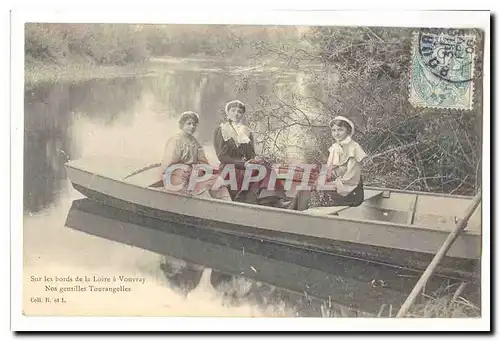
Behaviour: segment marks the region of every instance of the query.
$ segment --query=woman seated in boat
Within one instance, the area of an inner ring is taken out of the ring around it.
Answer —
[[[178,122],[181,132],[170,138],[166,145],[164,154],[160,169],[163,182],[166,189],[171,190],[179,191],[183,193],[231,201],[227,187],[223,186],[214,186],[219,174],[212,172],[208,179],[199,174],[201,176],[192,177],[193,168],[202,173],[213,169],[210,165],[202,146],[193,135],[197,128],[199,121],[199,114],[188,110],[181,115]]]
[[[274,189],[268,189],[268,183],[273,171],[271,166],[265,162],[262,158],[256,155],[254,145],[254,138],[248,126],[243,123],[243,117],[246,111],[246,107],[241,101],[235,100],[226,104],[225,109],[226,120],[214,131],[214,145],[217,156],[220,162],[220,172],[227,166],[234,167],[236,176],[237,188],[230,189],[231,196],[234,200],[243,202],[285,208],[291,203],[286,201],[284,189],[281,183],[277,182]],[[258,164],[264,167],[266,171],[265,176],[262,180],[250,183],[248,189],[243,188],[243,179],[245,174],[245,170],[252,164]]]
[[[359,144],[352,139],[354,132],[354,125],[352,121],[345,117],[341,116],[337,116],[329,124],[334,142],[329,149],[329,155],[326,166],[326,179],[325,183],[329,188],[324,187],[317,183],[315,190],[310,192],[306,191],[300,191],[297,196],[293,205],[296,210],[305,210],[312,207],[331,206],[359,206],[362,202],[364,198],[364,194],[362,178],[362,162],[366,154]]]

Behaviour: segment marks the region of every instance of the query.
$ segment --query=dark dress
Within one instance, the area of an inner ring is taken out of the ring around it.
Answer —
[[[364,199],[364,192],[362,179],[354,190],[344,197],[335,191],[299,191],[290,208],[301,211],[316,207],[350,206],[352,207],[356,207],[362,204]]]
[[[250,143],[240,144],[238,147],[233,139],[226,140],[225,142],[222,136],[222,130],[220,126],[215,129],[214,135],[214,145],[217,156],[221,164],[221,170],[225,164],[234,164],[237,169],[245,169],[245,161],[255,158],[254,141],[252,133],[249,135]]]
[[[245,169],[245,162],[256,157],[254,146],[254,139],[252,134],[249,135],[250,143],[242,143],[237,146],[235,142],[232,138],[224,141],[222,134],[222,129],[219,125],[214,132],[214,145],[217,156],[220,162],[220,171],[227,165],[234,165],[236,172],[236,177],[238,186],[238,190],[229,190],[233,200],[256,204],[269,200],[279,199],[285,196],[283,188],[277,183],[274,190],[266,190],[272,169],[269,165],[265,165],[267,170],[266,176],[261,181],[250,183],[249,189],[245,191],[241,190]]]

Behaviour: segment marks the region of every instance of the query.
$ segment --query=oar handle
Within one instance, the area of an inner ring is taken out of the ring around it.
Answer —
[[[464,217],[457,222],[455,229],[451,232],[426,269],[401,307],[396,317],[400,317],[404,316],[415,300],[421,290],[435,270],[437,266],[447,253],[458,236],[467,225],[468,221],[481,201],[481,188],[474,198],[471,204],[466,211]]]
[[[151,164],[138,170],[137,170],[130,174],[125,177],[124,180],[128,179],[128,178],[138,174],[144,171],[154,168],[160,167],[161,165],[161,163],[154,163],[156,164]]]

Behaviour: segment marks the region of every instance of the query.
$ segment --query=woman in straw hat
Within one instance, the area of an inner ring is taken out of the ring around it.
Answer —
[[[186,111],[180,117],[178,122],[181,132],[170,138],[166,145],[165,150],[160,169],[165,188],[169,190],[176,188],[175,190],[194,195],[202,196],[231,201],[227,187],[214,186],[219,174],[213,173],[209,179],[197,183],[193,190],[189,190],[189,183],[193,167],[198,164],[208,165],[207,169],[212,169],[201,145],[193,135],[197,128],[199,121],[199,115],[191,111]],[[172,165],[185,165],[188,167],[177,167],[170,169]],[[181,189],[177,189],[180,185]]]
[[[278,181],[273,189],[268,189],[268,183],[273,171],[270,165],[266,164],[263,159],[257,156],[254,147],[254,137],[247,125],[243,123],[243,118],[246,111],[245,105],[241,101],[236,100],[226,103],[225,110],[226,119],[214,132],[214,145],[217,156],[221,164],[220,167],[221,170],[228,166],[235,168],[237,185],[237,189],[229,191],[233,200],[256,204],[265,205],[284,208],[288,206],[290,202],[286,200],[285,193],[282,184]],[[261,181],[250,183],[248,190],[243,190],[242,186],[245,170],[252,164],[259,164],[266,168],[266,175]]]
[[[342,116],[337,116],[329,124],[334,142],[329,149],[329,155],[326,166],[326,182],[329,186],[333,186],[333,190],[325,190],[318,186],[315,191],[309,192],[303,191],[299,193],[295,201],[294,206],[297,210],[304,210],[311,207],[326,206],[357,206],[362,203],[364,196],[362,177],[362,162],[366,154],[359,144],[352,139],[355,130],[353,122],[347,118]]]

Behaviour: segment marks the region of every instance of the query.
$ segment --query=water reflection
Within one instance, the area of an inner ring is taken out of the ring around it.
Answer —
[[[129,115],[133,109],[133,105],[140,93],[140,87],[136,80],[126,79],[118,79],[105,81],[92,81],[75,84],[44,84],[26,91],[25,95],[24,174],[24,211],[36,212],[53,203],[57,198],[58,194],[63,188],[66,176],[63,165],[69,159],[79,156],[78,147],[74,142],[72,134],[74,125],[79,121],[87,119],[93,120],[104,126],[112,124],[117,118]]]
[[[54,201],[61,186],[60,180],[65,178],[63,164],[67,159],[65,150],[68,151],[71,143],[68,134],[68,128],[71,124],[71,116],[69,110],[68,99],[70,95],[69,88],[61,85],[56,85],[49,87],[41,87],[25,93],[25,123],[24,146],[24,208],[30,211],[36,211]]]
[[[180,292],[187,298],[196,291],[218,297],[222,306],[233,307],[244,305],[256,306],[265,316],[291,316],[314,317],[325,317],[325,312],[331,316],[342,317],[371,316],[338,304],[332,304],[306,295],[293,292],[265,283],[249,279],[242,276],[231,275],[209,268],[203,268],[194,264],[190,264],[172,257],[165,257],[162,263],[162,268],[168,281],[169,286]]]
[[[65,225],[86,233],[165,255],[161,267],[171,286],[186,296],[196,289],[202,281],[203,268],[214,269],[210,278],[211,286],[205,286],[198,290],[207,291],[217,290],[230,304],[246,304],[250,301],[256,304],[265,304],[271,301],[284,303],[302,314],[316,314],[306,309],[313,309],[317,314],[326,302],[344,314],[377,313],[382,305],[390,305],[395,309],[400,306],[418,279],[419,273],[368,263],[364,261],[315,252],[240,236],[229,235],[212,231],[201,226],[188,226],[139,215],[98,204],[87,199],[74,201]],[[455,285],[455,281],[434,277],[426,284],[426,292],[432,293],[443,287]],[[469,288],[473,294],[475,287]]]
[[[249,251],[240,252],[241,239],[219,234],[179,225],[139,216],[98,204],[87,199],[74,201],[65,224],[69,228],[159,253],[167,254],[158,265],[167,280],[167,286],[187,299],[202,296],[201,302],[217,297],[221,305],[226,307],[249,306],[256,306],[267,316],[322,316],[322,309],[328,309],[337,316],[364,316],[369,314],[356,308],[360,301],[349,299],[346,305],[330,300],[328,293],[340,292],[332,288],[337,284],[325,273],[293,263],[303,255],[289,250],[287,255],[291,262],[271,256],[265,257],[259,254],[255,254],[250,244],[257,242],[247,239],[243,247]],[[316,283],[301,290],[303,284],[296,280],[296,276],[303,276],[305,270],[310,272]],[[329,287],[322,295],[315,295],[315,286]],[[270,245],[262,247],[262,254],[268,254],[268,249],[278,247]],[[157,233],[159,225],[165,226],[167,230]],[[346,293],[347,286],[339,290]],[[247,266],[248,261],[256,266]]]

